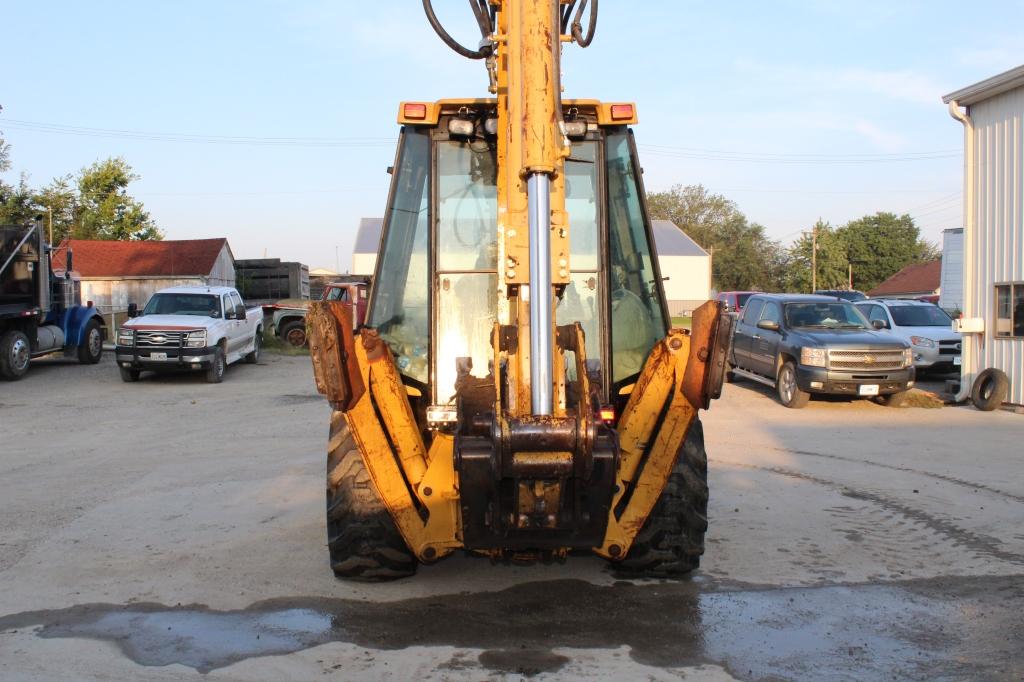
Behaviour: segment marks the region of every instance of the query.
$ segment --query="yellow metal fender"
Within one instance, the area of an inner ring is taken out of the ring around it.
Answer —
[[[684,330],[673,330],[652,351],[631,394],[617,428],[621,452],[617,478],[618,488],[613,500],[603,545],[594,552],[611,560],[625,558],[633,542],[660,496],[676,463],[679,450],[698,411],[685,396],[682,389],[692,339]],[[620,513],[616,513],[627,494],[629,497]]]
[[[354,396],[350,404],[341,404],[351,433],[376,488],[408,547],[423,562],[435,561],[463,545],[458,537],[459,520],[458,493],[453,456],[453,438],[443,435],[434,438],[429,453],[426,449],[390,350],[374,330],[366,329],[357,335],[340,362],[335,356],[342,353],[346,345],[336,337],[345,335],[329,305],[313,304],[307,314],[311,351],[318,390],[328,397],[354,392],[339,389],[338,383],[360,383],[366,389]],[[348,381],[354,373],[360,381]]]

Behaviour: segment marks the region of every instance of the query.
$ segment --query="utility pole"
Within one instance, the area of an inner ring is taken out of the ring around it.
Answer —
[[[812,258],[811,256],[812,264],[812,289],[811,293],[817,290],[816,281],[816,275],[817,277],[816,266],[817,240],[817,234],[818,224],[816,223],[812,229]]]
[[[852,284],[852,263],[851,261],[848,265],[848,290],[852,290],[853,289]]]

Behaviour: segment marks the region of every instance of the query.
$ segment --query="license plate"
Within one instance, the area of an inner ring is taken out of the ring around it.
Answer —
[[[167,352],[150,352],[150,360],[167,360]]]
[[[954,366],[961,366],[961,356],[954,356],[953,358],[953,362]]]
[[[859,395],[866,396],[871,396],[878,395],[879,391],[879,385],[860,385],[858,391]]]

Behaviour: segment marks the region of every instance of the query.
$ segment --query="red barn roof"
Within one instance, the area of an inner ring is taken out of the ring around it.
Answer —
[[[939,289],[941,276],[941,259],[908,265],[867,293],[872,297],[912,294],[931,294]]]
[[[82,278],[97,277],[193,276],[209,276],[221,251],[228,241],[224,237],[213,239],[148,241],[64,240],[53,253],[54,268],[59,270],[65,267],[66,246],[70,245],[73,255],[73,268]]]

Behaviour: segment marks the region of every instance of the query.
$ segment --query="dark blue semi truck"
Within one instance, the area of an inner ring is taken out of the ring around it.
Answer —
[[[72,254],[66,254],[66,270],[59,276],[52,271],[51,246],[46,243],[40,220],[30,225],[0,225],[0,379],[17,380],[27,372],[32,358],[58,352],[87,364],[99,363],[107,333],[102,316],[93,305],[80,305],[78,283],[72,276]]]

